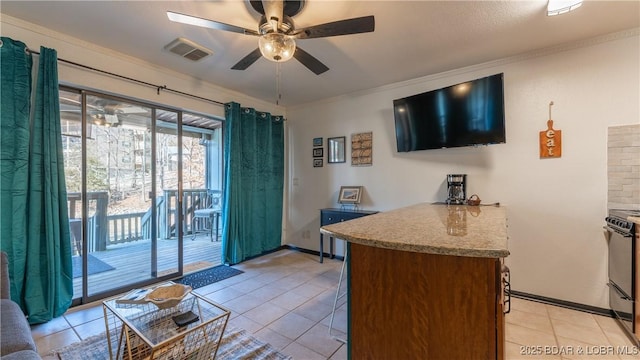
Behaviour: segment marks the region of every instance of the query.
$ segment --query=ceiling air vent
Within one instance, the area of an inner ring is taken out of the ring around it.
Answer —
[[[164,47],[164,49],[188,59],[193,61],[197,61],[212,54],[212,51],[196,43],[186,39],[182,38],[178,38],[173,41]]]

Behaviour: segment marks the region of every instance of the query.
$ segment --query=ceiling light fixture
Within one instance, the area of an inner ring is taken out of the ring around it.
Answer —
[[[116,127],[120,125],[120,121],[118,116],[113,114],[108,114],[104,113],[106,114],[95,114],[91,115],[92,120],[95,125],[103,126],[108,127]]]
[[[269,60],[276,62],[284,62],[291,59],[295,53],[296,47],[295,41],[292,37],[279,33],[267,33],[259,37],[259,48],[262,55]]]
[[[547,12],[547,16],[553,16],[569,12],[578,8],[583,4],[583,0],[548,0]]]

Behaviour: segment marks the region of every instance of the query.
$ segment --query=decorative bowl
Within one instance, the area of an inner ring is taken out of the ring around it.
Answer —
[[[160,309],[164,309],[176,306],[181,302],[183,298],[189,294],[192,290],[191,286],[180,284],[171,284],[173,285],[160,286],[153,290],[145,296],[145,300],[154,304]]]

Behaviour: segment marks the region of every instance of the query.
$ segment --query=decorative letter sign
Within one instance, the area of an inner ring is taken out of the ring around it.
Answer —
[[[540,158],[557,158],[561,157],[562,152],[561,141],[561,130],[553,130],[553,120],[547,120],[547,130],[539,132],[540,150]]]
[[[557,158],[561,157],[562,150],[561,143],[561,130],[553,130],[553,121],[551,118],[551,108],[554,104],[552,100],[549,105],[549,119],[547,122],[547,130],[539,132],[540,158]]]

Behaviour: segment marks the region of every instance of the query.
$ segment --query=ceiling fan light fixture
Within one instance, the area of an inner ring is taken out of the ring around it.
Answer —
[[[578,8],[583,4],[583,0],[548,0],[547,11],[547,16],[553,16],[558,15],[569,12]]]
[[[290,60],[294,55],[296,48],[295,40],[291,37],[280,33],[267,33],[259,37],[259,48],[262,55],[270,61],[279,62],[284,62]]]

